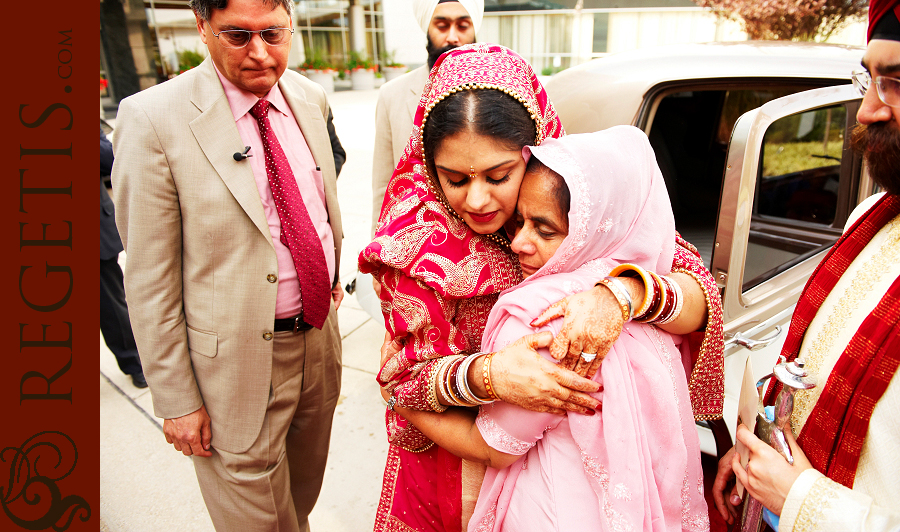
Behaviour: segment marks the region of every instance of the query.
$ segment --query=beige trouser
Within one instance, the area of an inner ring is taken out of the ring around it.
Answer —
[[[192,457],[203,497],[217,532],[297,532],[309,530],[308,517],[320,492],[328,450],[334,410],[339,396],[341,372],[341,343],[336,313],[332,310],[321,331],[313,329],[304,333],[275,332],[273,351],[272,381],[266,414],[258,438],[246,452],[235,454],[216,449],[213,436],[212,458]]]

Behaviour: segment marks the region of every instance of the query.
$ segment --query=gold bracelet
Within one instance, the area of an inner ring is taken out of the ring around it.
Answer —
[[[459,405],[452,393],[448,388],[447,381],[448,374],[454,364],[464,357],[458,355],[456,356],[451,355],[443,357],[436,373],[436,382],[441,396],[447,405]]]
[[[653,301],[654,296],[653,285],[654,282],[649,272],[643,268],[637,265],[626,263],[617,266],[610,271],[609,277],[637,277],[642,280],[645,288],[644,297],[640,305],[631,313],[632,317],[642,317],[650,310],[650,306]]]
[[[427,380],[429,384],[426,400],[428,406],[434,411],[440,413],[446,411],[448,407],[440,403],[437,396],[437,387],[439,383],[437,381],[438,366],[440,362],[432,364],[427,364],[423,371],[428,371]]]
[[[491,360],[495,353],[492,352],[485,357],[482,367],[482,371],[483,381],[489,398],[495,401],[500,399],[498,395],[494,391],[491,378],[490,369]]]
[[[607,277],[598,281],[609,289],[619,304],[623,319],[625,324],[631,320],[632,312],[632,304],[630,296],[621,281],[613,277]]]

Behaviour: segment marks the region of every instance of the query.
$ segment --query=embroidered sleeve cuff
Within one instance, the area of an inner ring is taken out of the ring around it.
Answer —
[[[486,414],[482,407],[476,419],[476,423],[482,436],[487,444],[491,447],[502,452],[513,455],[524,455],[536,442],[528,442],[520,440],[514,437],[507,432],[494,421],[490,415]]]
[[[779,527],[779,531],[792,531],[802,505],[814,483],[819,479],[824,477],[821,473],[814,469],[809,469],[800,474],[792,486],[785,501],[780,518]]]

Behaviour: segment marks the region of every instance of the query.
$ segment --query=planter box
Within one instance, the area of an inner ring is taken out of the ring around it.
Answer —
[[[370,90],[374,89],[375,79],[375,73],[374,69],[366,69],[361,68],[350,71],[350,77],[353,90]]]
[[[388,82],[402,75],[408,71],[407,66],[401,66],[397,67],[382,67],[382,71],[386,82]]]
[[[305,75],[311,80],[319,84],[324,88],[326,93],[334,93],[334,78],[335,70],[305,70]]]

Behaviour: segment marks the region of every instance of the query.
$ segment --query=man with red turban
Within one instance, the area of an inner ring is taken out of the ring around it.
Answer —
[[[853,74],[854,83],[864,95],[850,145],[864,157],[870,176],[885,190],[864,201],[851,215],[843,235],[813,273],[796,306],[782,354],[790,361],[799,356],[806,361],[806,369],[818,377],[818,387],[797,394],[791,425],[797,439],[788,434],[794,457],[793,465],[740,424],[736,437],[749,448],[749,462],[745,469],[733,448],[720,462],[713,493],[718,510],[728,522],[733,522],[740,500],[733,490],[725,491],[735,475],[755,498],[779,518],[778,531],[900,531],[900,360],[900,144],[900,0],[870,0],[868,42],[861,69]],[[767,404],[772,404],[777,388],[767,393]]]

